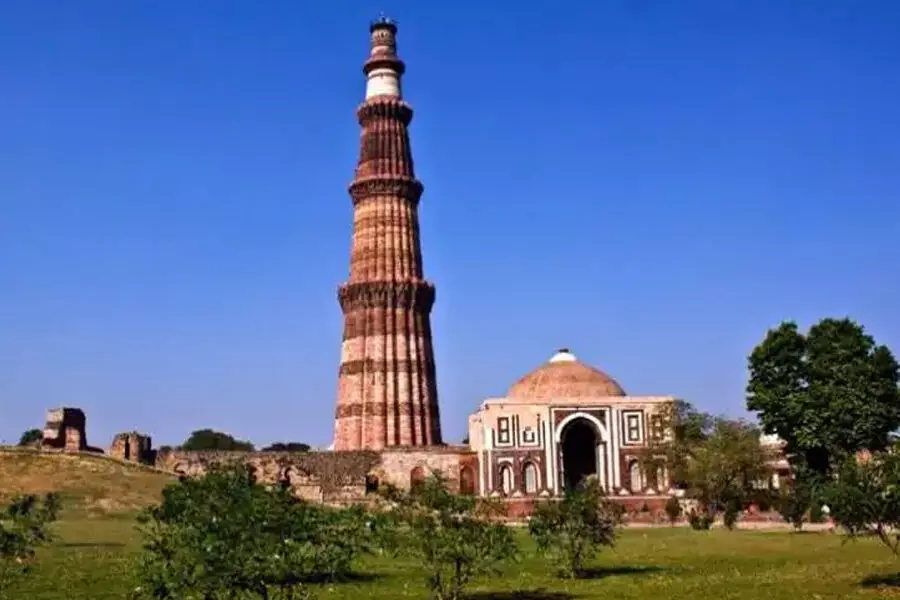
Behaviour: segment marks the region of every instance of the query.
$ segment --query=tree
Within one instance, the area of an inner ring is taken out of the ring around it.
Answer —
[[[60,507],[59,496],[50,492],[42,498],[32,495],[16,497],[0,516],[0,599],[13,598],[7,595],[16,580],[27,574],[34,557],[36,547],[50,541],[52,537],[48,528],[49,524],[56,520]]]
[[[427,584],[433,600],[459,600],[466,585],[475,577],[482,574],[498,573],[501,564],[515,555],[516,547],[512,530],[495,520],[499,506],[489,501],[471,496],[454,494],[448,490],[445,479],[438,473],[433,473],[414,489],[404,493],[388,485],[381,491],[391,508],[390,513],[396,520],[395,535],[391,545],[396,552],[409,555],[420,561],[427,578]]]
[[[813,501],[812,486],[801,478],[796,478],[792,483],[781,488],[776,499],[776,505],[779,513],[785,521],[792,524],[797,532],[801,531],[811,507]]]
[[[859,460],[855,457],[848,457],[837,470],[837,476],[822,490],[822,498],[829,508],[831,518],[852,538],[867,536],[877,537],[895,556],[900,556],[900,491],[900,449],[895,448],[875,453],[868,460]]]
[[[539,549],[557,563],[561,575],[571,578],[583,576],[585,562],[595,557],[602,547],[614,545],[617,525],[619,521],[614,506],[607,498],[597,479],[591,478],[578,487],[566,490],[562,500],[548,500],[537,504],[529,523],[529,530]]]
[[[186,451],[251,451],[255,450],[253,444],[247,441],[238,440],[232,436],[228,434],[210,429],[195,430],[184,443],[180,449]]]
[[[710,524],[719,513],[724,513],[726,526],[733,526],[741,509],[757,500],[763,493],[760,483],[769,479],[768,452],[759,444],[759,428],[744,421],[712,416],[697,411],[688,403],[678,402],[661,415],[661,429],[672,433],[655,437],[639,455],[644,472],[656,473],[661,467],[668,469],[677,487],[684,490],[687,497],[698,501],[700,512],[688,517],[691,523],[701,525]]]
[[[305,502],[294,497],[288,489],[277,486],[270,490],[258,485],[244,466],[214,469],[203,478],[186,479],[165,488],[161,504],[144,511],[139,520],[144,542],[137,566],[137,598],[169,599],[184,598],[300,599],[307,597],[306,581],[338,578],[348,574],[353,559],[366,550],[372,538],[365,514],[360,508],[340,510]]]
[[[43,434],[41,430],[35,428],[25,431],[21,436],[18,445],[21,446],[30,446],[43,440]]]
[[[293,442],[284,443],[278,442],[263,448],[262,452],[308,452],[311,448],[308,444]]]
[[[747,408],[758,413],[763,429],[780,437],[786,442],[786,450],[792,462],[802,464],[822,480],[847,457],[861,450],[882,450],[889,444],[890,434],[900,426],[900,399],[898,363],[887,347],[876,344],[860,325],[849,319],[826,318],[812,326],[805,337],[799,332],[796,323],[786,322],[768,332],[764,340],[752,352],[748,360],[750,375],[747,390]]]

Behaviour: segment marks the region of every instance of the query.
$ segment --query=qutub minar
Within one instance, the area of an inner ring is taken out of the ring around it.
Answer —
[[[219,461],[244,461],[261,482],[288,484],[298,497],[327,502],[357,502],[386,482],[407,489],[435,471],[443,474],[455,492],[503,499],[509,518],[528,516],[537,500],[556,497],[588,477],[594,477],[612,498],[627,508],[633,520],[663,519],[665,499],[678,493],[665,466],[648,473],[638,458],[652,440],[670,434],[662,429],[661,413],[676,400],[671,396],[633,396],[608,374],[580,361],[565,348],[512,384],[504,395],[483,399],[469,415],[466,444],[450,445],[442,443],[430,320],[436,290],[424,277],[418,222],[418,204],[424,189],[415,176],[408,131],[413,111],[402,99],[401,86],[404,64],[397,55],[395,23],[382,17],[370,26],[371,50],[363,69],[367,79],[365,100],[356,112],[362,129],[358,164],[349,190],[354,210],[349,280],[338,288],[338,298],[345,317],[332,451],[222,453],[218,452],[152,451],[149,436],[133,432],[117,435],[108,453],[124,461],[154,463],[157,467],[187,476],[200,476]],[[75,408],[49,411],[42,444],[44,448],[86,452],[85,414]],[[773,452],[774,486],[790,472],[776,438],[762,440]]]
[[[401,79],[406,67],[397,54],[395,23],[383,17],[371,25],[371,52],[362,69],[367,77],[365,100],[356,112],[362,129],[359,160],[349,192],[354,206],[353,231],[349,280],[339,288],[338,294],[344,320],[334,438],[334,450],[380,449],[393,446],[428,446],[442,444],[430,319],[435,293],[433,285],[424,279],[418,220],[418,205],[424,186],[416,179],[408,131],[413,112],[410,106],[402,100]]]

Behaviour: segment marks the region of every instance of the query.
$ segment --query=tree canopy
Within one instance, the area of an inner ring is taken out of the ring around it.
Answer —
[[[770,331],[749,357],[749,382],[747,388],[747,409],[756,412],[765,431],[776,434],[786,442],[788,453],[795,462],[817,474],[824,475],[847,456],[861,450],[880,450],[889,444],[890,434],[900,426],[900,391],[898,387],[898,364],[888,347],[878,344],[854,320],[826,318],[813,325],[805,336],[800,333],[795,322],[785,322]]]
[[[29,446],[36,443],[42,441],[43,435],[42,430],[34,428],[26,431],[21,435],[18,445],[21,446]]]
[[[700,412],[687,402],[678,401],[662,414],[658,428],[671,434],[656,436],[641,454],[642,470],[652,476],[666,469],[677,487],[684,490],[688,497],[697,501],[704,515],[711,522],[722,510],[729,516],[736,516],[738,510],[758,500],[761,493],[759,483],[768,479],[769,473],[768,461],[770,457],[759,441],[760,430],[754,425],[745,421],[713,416]]]
[[[248,441],[239,440],[228,434],[210,429],[202,429],[192,432],[180,449],[187,451],[254,451],[254,445]]]
[[[284,443],[278,442],[263,448],[263,452],[305,452],[309,451],[311,447],[307,443],[291,442]]]

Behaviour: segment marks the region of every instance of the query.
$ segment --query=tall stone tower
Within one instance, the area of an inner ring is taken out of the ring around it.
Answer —
[[[356,112],[362,129],[359,159],[349,193],[355,206],[349,280],[338,288],[338,295],[345,322],[344,327],[335,422],[334,450],[380,449],[393,446],[421,446],[442,444],[441,436],[430,315],[435,298],[435,287],[424,279],[419,235],[418,204],[424,187],[416,178],[407,128],[412,118],[412,108],[402,100],[401,79],[406,67],[396,54],[396,24],[384,17],[371,24],[371,52],[362,69],[367,77],[365,101]]]

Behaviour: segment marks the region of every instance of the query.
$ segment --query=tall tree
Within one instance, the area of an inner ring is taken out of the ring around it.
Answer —
[[[254,447],[251,442],[239,440],[228,434],[210,429],[202,429],[192,432],[180,449],[188,451],[253,451]]]
[[[898,386],[899,365],[888,348],[875,342],[858,323],[849,319],[826,318],[813,325],[805,337],[799,332],[796,323],[786,322],[770,331],[749,357],[749,380],[747,388],[747,409],[756,412],[765,431],[779,435],[787,444],[787,452],[798,466],[818,476],[824,475],[847,456],[863,449],[878,450],[888,446],[890,434],[900,426],[900,390]]]

